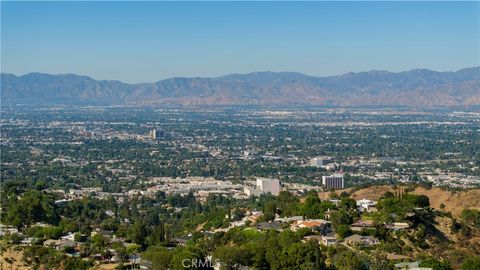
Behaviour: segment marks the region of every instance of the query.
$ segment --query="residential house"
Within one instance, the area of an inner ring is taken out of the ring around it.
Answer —
[[[355,234],[345,238],[345,243],[351,246],[370,246],[374,245],[379,244],[379,240],[372,236],[363,236],[356,234]]]
[[[0,224],[0,236],[2,236],[14,234],[18,234],[19,232],[20,231],[16,228],[12,226],[8,226],[6,225]]]
[[[274,221],[272,222],[261,222],[256,224],[256,228],[259,230],[276,230],[280,231],[282,230],[281,223],[279,223]]]
[[[350,227],[352,231],[361,231],[365,228],[372,228],[375,226],[375,222],[372,220],[359,220],[351,225]]]
[[[310,240],[314,240],[316,241],[320,244],[326,246],[333,246],[337,244],[338,242],[336,238],[332,236],[313,235],[310,235],[303,238],[307,241]]]
[[[48,239],[43,242],[43,244],[45,247],[49,247],[59,250],[60,242],[60,240]]]
[[[311,219],[307,220],[303,220],[297,221],[299,220],[292,222],[292,223],[290,227],[292,231],[296,231],[299,229],[304,228],[308,228],[312,230],[314,232],[318,232],[322,234],[324,234],[330,231],[331,229],[331,223],[328,221],[321,219]]]
[[[404,222],[394,222],[390,224],[387,224],[387,228],[397,231],[398,230],[402,230],[407,229],[411,226],[408,223]]]
[[[329,236],[322,236],[321,244],[325,246],[333,246],[337,244],[338,242],[339,241],[335,238],[337,237]]]
[[[34,240],[35,239],[31,237],[27,237],[20,241],[20,245],[25,246],[31,246]]]
[[[73,241],[61,239],[57,240],[50,239],[45,241],[44,241],[43,245],[46,247],[50,247],[55,249],[58,250],[63,250],[66,248],[74,248],[77,244]]]
[[[279,217],[275,218],[274,222],[275,221],[280,222],[290,223],[288,222],[296,221],[300,221],[304,220],[303,216],[293,216],[289,217],[285,217],[283,218]]]
[[[365,199],[360,200],[356,201],[357,207],[357,209],[361,212],[367,211],[371,208],[374,208],[377,203],[377,202],[371,200]]]

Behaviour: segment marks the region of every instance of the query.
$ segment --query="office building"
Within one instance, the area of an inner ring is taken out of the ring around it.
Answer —
[[[263,193],[269,193],[276,196],[279,195],[280,191],[280,182],[278,179],[257,177],[256,185],[256,189],[259,190]]]
[[[322,181],[323,187],[324,185],[326,189],[343,189],[344,187],[344,180],[343,175],[332,175],[330,176],[324,176],[322,177]]]

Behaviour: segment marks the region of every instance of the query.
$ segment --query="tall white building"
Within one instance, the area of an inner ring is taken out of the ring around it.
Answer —
[[[343,175],[341,175],[337,174],[337,175],[326,176],[322,176],[322,184],[328,189],[343,189],[344,187],[344,179]]]
[[[280,182],[278,179],[257,177],[256,185],[257,189],[258,190],[259,190],[263,193],[270,193],[275,196],[279,195],[280,191]]]

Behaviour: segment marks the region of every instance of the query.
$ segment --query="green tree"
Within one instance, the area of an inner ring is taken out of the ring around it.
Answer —
[[[263,220],[267,221],[271,221],[275,219],[276,210],[276,206],[274,202],[268,202],[263,209]]]
[[[181,248],[177,248],[171,260],[171,268],[174,270],[183,270],[187,268],[193,269],[197,269],[199,268],[194,266],[200,263],[205,261],[205,254],[199,249],[195,247],[183,247]]]
[[[452,270],[452,268],[449,263],[450,262],[444,261],[440,261],[434,258],[428,258],[420,261],[420,267],[429,267],[433,269],[434,270]]]
[[[323,218],[324,216],[324,211],[325,211],[322,206],[322,203],[316,191],[310,191],[305,198],[305,200],[300,206],[300,210],[302,215],[307,218]]]
[[[116,242],[112,244],[112,247],[115,251],[117,256],[121,263],[123,263],[127,261],[128,257],[127,249],[126,248],[123,244],[119,242]]]
[[[9,238],[10,238],[11,243],[16,245],[20,244],[21,240],[23,239],[19,234],[15,233],[14,233],[12,234],[11,234]]]
[[[462,264],[461,267],[462,270],[476,270],[480,269],[480,256],[476,256],[474,257],[470,257],[465,259]]]
[[[144,245],[145,247],[146,242],[145,242],[147,234],[147,231],[145,227],[141,221],[136,221],[138,222],[135,222],[130,230],[129,237],[134,243],[138,244],[143,247]]]
[[[351,235],[352,235],[352,231],[348,225],[339,225],[335,230],[336,234],[342,239],[343,239]]]
[[[150,247],[143,253],[142,258],[143,258],[152,263],[152,270],[164,270],[171,269],[171,264],[175,251],[169,250],[163,247]]]
[[[368,269],[368,265],[367,260],[366,260],[349,250],[347,250],[337,254],[334,258],[334,264],[338,270],[366,270]]]
[[[291,193],[287,191],[281,191],[279,195],[278,195],[276,199],[277,205],[280,211],[280,215],[284,217],[296,215],[298,210],[299,198]]]
[[[91,239],[91,246],[94,251],[98,253],[102,251],[105,247],[106,243],[104,238],[102,234],[100,233],[96,233]]]
[[[472,209],[464,209],[463,211],[462,209],[461,215],[462,219],[467,223],[477,227],[480,227],[480,210]]]
[[[220,246],[214,251],[213,256],[214,260],[219,260],[221,263],[223,269],[239,269],[243,266],[246,266],[250,264],[250,259],[252,255],[248,250],[240,247],[232,246]]]
[[[343,225],[348,225],[352,224],[353,220],[348,213],[344,210],[339,210],[335,211],[332,211],[331,216],[331,223],[334,229],[335,227],[335,230],[338,226]]]
[[[326,267],[324,263],[325,259],[322,253],[317,241],[309,241],[306,243],[295,243],[284,247],[283,255],[280,256],[280,260],[282,261],[282,269],[303,269],[307,270],[326,269]]]
[[[235,207],[232,212],[233,212],[232,214],[232,218],[234,221],[238,221],[245,217],[246,211],[239,208],[240,207]]]
[[[416,205],[419,207],[429,207],[430,205],[429,198],[425,195],[421,194],[423,195],[420,195],[416,196]]]

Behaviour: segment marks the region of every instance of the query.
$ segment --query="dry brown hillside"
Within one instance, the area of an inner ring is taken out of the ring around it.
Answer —
[[[440,209],[441,202],[445,205],[445,211],[450,211],[454,216],[458,217],[463,209],[470,208],[480,209],[480,189],[476,189],[463,191],[448,191],[438,188],[426,189],[422,187],[418,187],[411,193],[419,195],[419,194],[423,194],[429,197],[431,206],[436,209]],[[388,191],[394,192],[395,191],[392,186],[373,186],[368,188],[358,190],[353,192],[351,196],[357,200],[365,198],[365,199],[376,200],[383,194]]]
[[[437,188],[433,188],[429,190],[420,187],[415,189],[414,194],[423,194],[429,197],[431,206],[436,209],[440,209],[440,205],[442,202],[445,206],[445,211],[450,211],[455,216],[459,216],[462,210],[468,208],[472,208],[480,210],[480,189],[476,189],[464,191],[460,191],[454,192],[447,191]]]
[[[3,269],[8,270],[12,269],[13,270],[26,270],[33,269],[33,267],[25,265],[22,260],[23,252],[18,250],[13,249],[15,248],[11,248],[1,253],[0,258],[0,269],[3,270]]]

